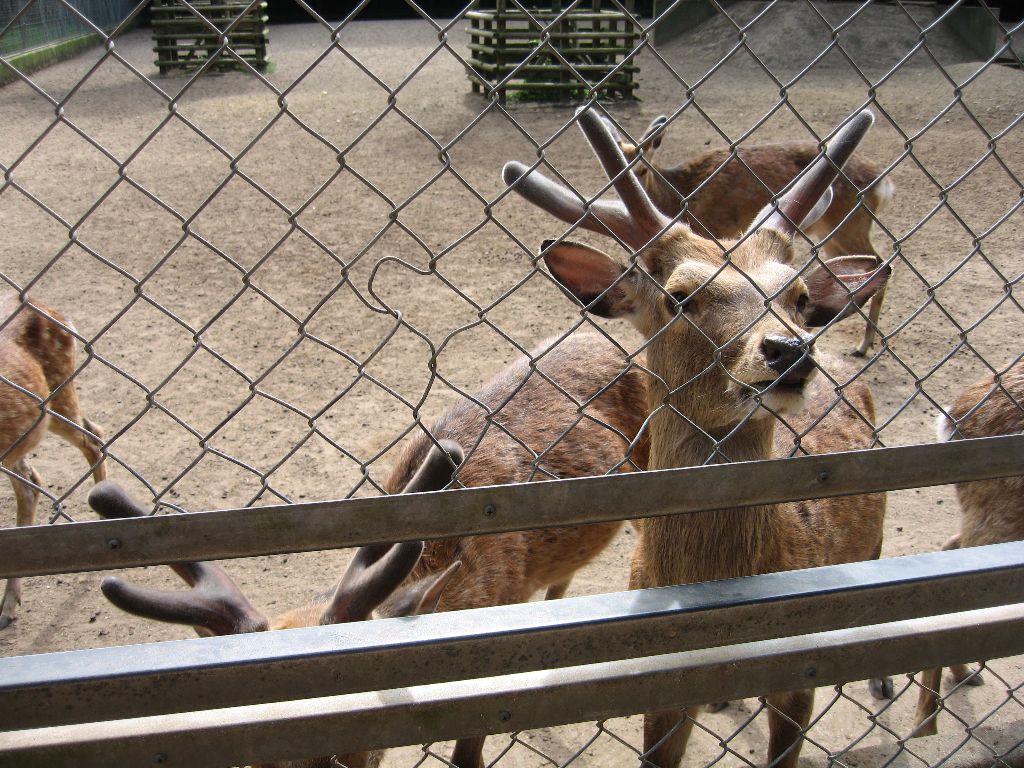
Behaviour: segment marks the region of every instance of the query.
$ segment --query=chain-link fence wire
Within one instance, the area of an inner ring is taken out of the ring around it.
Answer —
[[[951,703],[949,717],[959,721],[949,734],[922,739],[907,739],[905,723],[891,711],[902,696],[915,697],[918,686],[911,675],[896,680],[898,697],[891,706],[865,706],[862,696],[851,686],[818,689],[816,713],[806,731],[800,764],[826,764],[840,766],[877,765],[1020,765],[1021,733],[1012,726],[1019,716],[1019,687],[998,675],[990,666],[981,665],[976,671],[1001,689],[993,702],[971,711],[969,720],[956,717]],[[571,764],[640,764],[644,758],[639,718],[606,720],[581,733],[578,728],[554,728],[492,737],[487,753],[488,759],[499,765],[561,766]],[[763,765],[768,732],[767,719],[772,706],[762,698],[733,703],[715,715],[688,719],[692,732],[685,765]],[[403,765],[450,765],[448,745],[435,744],[398,750]],[[950,693],[951,700],[964,693],[959,691]]]
[[[545,462],[554,439],[536,446],[505,426],[504,411],[474,395],[502,366],[577,328],[602,334],[621,346],[630,366],[647,371],[644,343],[626,324],[585,314],[551,279],[536,256],[541,241],[566,235],[616,249],[614,242],[562,224],[506,191],[500,170],[509,159],[530,163],[590,199],[615,197],[567,108],[470,93],[463,21],[437,18],[412,3],[407,21],[372,21],[373,3],[359,4],[340,22],[301,2],[309,23],[271,26],[272,71],[261,75],[223,44],[218,57],[236,61],[238,73],[213,74],[214,59],[197,71],[157,78],[142,3],[94,50],[0,88],[0,212],[5,239],[1,278],[11,293],[34,296],[70,316],[81,348],[74,381],[85,412],[102,425],[110,474],[165,512],[379,494],[403,446],[454,404],[467,401],[522,449],[537,476],[556,474]],[[640,18],[643,33],[630,60],[640,66],[638,101],[600,104],[626,139],[637,143],[654,116],[667,115],[660,148],[633,166],[654,179],[687,158],[713,150],[757,173],[735,149],[783,140],[819,145],[844,118],[866,106],[878,117],[860,152],[894,190],[892,201],[870,214],[873,248],[893,269],[875,343],[863,359],[845,357],[859,343],[868,309],[820,334],[816,348],[843,362],[824,368],[837,405],[849,405],[875,445],[934,440],[933,420],[969,381],[1005,370],[1021,356],[1019,227],[1022,163],[1019,54],[1012,44],[1020,22],[999,21],[996,47],[982,59],[950,31],[958,11],[998,19],[998,8],[899,4],[796,2],[714,4],[714,17],[673,41],[652,43],[658,20]],[[856,684],[820,698],[805,754],[857,755],[848,764],[909,759],[920,750],[925,765],[944,759],[921,745],[942,743],[958,760],[978,743],[999,756],[1017,744],[1019,663],[1010,660],[984,687],[951,692],[939,737],[907,741],[918,684],[908,679],[892,705],[875,702]],[[950,488],[890,493],[884,556],[936,550],[958,529],[958,513]],[[88,519],[89,472],[75,452],[50,439],[31,456],[49,522]],[[763,706],[747,703],[701,719],[690,747],[710,764],[759,760],[764,742]],[[310,580],[327,583],[322,562],[297,558],[254,566],[247,578],[284,605],[303,599]],[[592,758],[610,742],[636,755],[642,742],[631,720],[622,734],[607,723],[564,749],[544,750],[545,734],[515,737],[507,746],[561,764],[577,753]],[[607,553],[576,579],[578,592],[625,589],[633,533],[627,528]],[[11,653],[125,640],[123,626],[38,643],[1,639]],[[99,34],[108,23],[74,3],[59,8]],[[876,400],[874,417],[847,396],[859,382],[870,383]],[[814,235],[800,242],[809,267],[833,253]],[[730,459],[728,434],[711,438],[707,461]],[[713,229],[696,215],[700,192],[685,211],[697,231]],[[598,417],[586,408],[557,432]],[[0,28],[2,43],[30,7]],[[57,598],[27,593],[26,607]],[[807,426],[791,430],[795,452]],[[137,625],[128,634],[165,636]],[[729,175],[719,169],[702,192]],[[59,620],[37,607],[36,621]],[[550,39],[538,21],[538,47]],[[571,400],[586,406],[594,390]]]
[[[134,6],[129,0],[93,0],[71,4],[82,11],[80,13],[62,3],[25,3],[14,0],[5,0],[0,6],[0,22],[6,27],[0,43],[0,53],[13,56],[50,44],[67,41],[73,38],[91,34],[93,26],[108,30],[117,26]],[[88,17],[88,21],[81,19],[82,12]]]

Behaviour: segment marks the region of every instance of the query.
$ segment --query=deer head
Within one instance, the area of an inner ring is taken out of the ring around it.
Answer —
[[[648,365],[665,387],[659,402],[669,403],[697,428],[713,434],[747,419],[801,408],[804,386],[814,371],[814,336],[808,329],[830,324],[853,312],[885,284],[890,271],[873,256],[851,256],[796,265],[793,241],[799,222],[807,226],[821,216],[831,199],[830,185],[874,120],[867,110],[853,117],[829,141],[823,154],[794,181],[775,203],[765,207],[741,239],[719,243],[699,236],[684,224],[661,213],[644,190],[608,123],[593,110],[579,111],[578,122],[622,202],[588,201],[522,163],[508,162],[503,171],[504,182],[535,205],[567,222],[618,240],[636,255],[626,267],[594,247],[564,239],[545,241],[541,252],[552,276],[589,311],[600,316],[628,318],[647,339]],[[656,142],[656,127],[644,136]]]

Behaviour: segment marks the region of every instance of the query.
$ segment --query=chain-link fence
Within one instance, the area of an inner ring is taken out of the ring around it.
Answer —
[[[159,77],[141,3],[100,47],[29,76],[0,55],[16,80],[0,89],[0,225],[5,234],[0,276],[10,298],[0,318],[5,365],[29,317],[25,295],[63,314],[81,351],[39,389],[23,377],[26,364],[0,371],[4,473],[13,479],[0,504],[25,523],[26,487],[41,494],[39,520],[57,524],[94,519],[85,495],[104,472],[160,513],[380,496],[402,491],[435,438],[455,440],[469,456],[458,480],[476,485],[932,442],[935,421],[971,382],[1010,370],[1021,358],[1019,226],[1024,158],[1020,58],[1012,9],[961,4],[806,2],[710,3],[711,17],[670,40],[656,34],[682,2],[639,17],[630,66],[638,100],[596,102],[658,208],[711,238],[717,258],[850,116],[866,108],[876,116],[824,218],[798,236],[794,275],[770,286],[738,256],[736,277],[716,269],[689,283],[648,281],[658,267],[642,260],[625,278],[563,289],[550,273],[572,286],[577,262],[562,242],[538,257],[540,243],[565,238],[603,248],[623,265],[645,246],[616,225],[610,202],[618,197],[569,109],[525,88],[504,95],[473,92],[466,22],[411,5],[407,20],[373,20],[373,3],[358,4],[341,21],[303,3],[307,22],[270,26],[270,70],[258,73],[224,44],[201,69]],[[1018,691],[1024,669],[1013,657],[984,664],[982,687],[943,682],[938,735],[911,739],[921,676],[896,677],[892,699],[875,699],[865,681],[820,690],[804,740],[802,764],[887,765],[1006,763],[1024,737]],[[879,284],[846,280],[860,306],[846,320],[815,329],[817,410],[798,412],[733,366],[749,330],[774,321],[788,328],[808,318],[785,315],[796,285],[829,258],[873,253],[891,272],[878,313]],[[190,636],[189,630],[130,617],[103,600],[97,574],[25,578],[16,620],[0,634],[5,657]],[[515,602],[544,587],[582,596],[653,585],[629,576],[639,529],[617,524],[606,509],[587,537],[526,539],[525,548],[559,564],[532,579],[504,575],[505,592],[443,609]],[[633,763],[646,751],[641,717],[491,737],[484,760],[512,766]],[[242,592],[275,616],[335,581],[345,558],[325,551],[237,560],[227,566]],[[891,491],[880,552],[883,558],[937,551],[960,529],[960,510],[952,486]],[[685,764],[749,764],[763,762],[774,701],[745,699],[699,717],[690,737]],[[635,277],[671,328],[697,327],[713,349],[712,363],[682,380],[668,380],[657,340],[608,315],[618,291]],[[518,160],[580,194],[564,224],[508,189],[502,168]],[[711,428],[689,409],[686,391],[721,401],[707,372],[725,370],[720,387],[751,395],[742,416]],[[715,322],[750,288],[765,307],[719,340],[693,307],[705,301]],[[544,61],[577,65],[591,53],[561,54],[552,21],[536,17],[526,35]],[[666,462],[665,420],[699,431],[701,456]],[[791,567],[873,557],[879,530],[858,523],[846,557],[787,561]],[[768,409],[782,420],[771,456],[751,452],[745,437]],[[452,753],[439,745],[391,751],[388,765],[413,765]],[[443,539],[427,546],[427,560],[440,570],[467,552]],[[156,568],[129,574],[139,584],[174,588],[171,576]],[[56,4],[99,33],[108,25],[70,2]],[[41,437],[40,401],[69,445]],[[959,35],[980,24],[990,33],[982,56]],[[650,512],[645,493],[622,503],[619,520]],[[1016,539],[1010,508],[987,541]],[[578,68],[579,99],[598,87],[591,69]],[[987,385],[954,418],[969,425]],[[67,407],[72,380],[86,422]],[[999,432],[1020,431],[1011,407]],[[723,565],[703,578],[746,575]],[[942,611],[958,607],[935,588]],[[471,469],[498,454],[499,468]],[[73,572],[76,550],[61,551]]]

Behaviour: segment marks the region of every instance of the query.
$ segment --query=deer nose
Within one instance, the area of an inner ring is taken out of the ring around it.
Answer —
[[[814,342],[811,340],[775,335],[764,337],[761,346],[762,352],[769,368],[778,374],[787,383],[795,383],[804,381],[814,368],[813,355]]]

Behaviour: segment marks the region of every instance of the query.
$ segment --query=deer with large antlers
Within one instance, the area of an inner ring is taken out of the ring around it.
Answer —
[[[16,526],[27,526],[35,523],[42,479],[29,463],[29,455],[39,446],[48,430],[80,450],[91,467],[94,482],[106,478],[106,466],[100,449],[103,433],[97,425],[81,415],[73,378],[77,368],[76,340],[73,327],[64,315],[39,301],[11,296],[0,302],[0,464],[10,478],[17,504]],[[21,599],[21,579],[12,577],[7,582],[0,611],[0,629],[7,627],[13,620]]]
[[[417,541],[360,547],[337,584],[307,604],[271,618],[257,610],[220,565],[208,562],[175,563],[168,566],[190,587],[187,591],[176,592],[143,588],[113,576],[106,577],[101,586],[104,595],[122,610],[147,618],[192,626],[199,636],[207,637],[332,624],[363,620],[378,616],[406,615],[381,607],[412,570],[423,550],[423,542]],[[96,512],[106,519],[144,517],[148,512],[111,480],[95,485],[89,496],[89,503]],[[450,479],[449,458],[440,454],[422,465],[403,490],[409,492],[436,490]],[[429,611],[436,602],[449,573],[441,573],[418,591],[418,602],[403,602],[409,613]],[[293,768],[331,768],[336,758],[332,755],[281,763],[267,763],[266,768],[277,766]],[[373,762],[370,752],[350,756],[349,768],[365,768]]]
[[[798,224],[810,225],[830,201],[830,184],[872,122],[871,113],[862,111],[834,136],[823,153],[777,201],[760,214],[740,241],[712,242],[661,212],[634,174],[613,133],[595,110],[580,110],[576,118],[622,202],[583,200],[578,194],[521,163],[506,163],[502,178],[530,202],[566,222],[617,239],[637,254],[628,267],[590,246],[563,239],[543,243],[542,255],[552,276],[586,309],[601,316],[629,318],[647,340],[650,469],[661,469],[730,461],[745,461],[870,447],[874,442],[872,394],[850,367],[815,350],[815,336],[804,329],[832,324],[882,288],[889,274],[873,255],[848,256],[810,265],[794,264],[793,240]],[[720,510],[704,514],[666,516],[641,520],[630,586],[642,588],[736,577],[874,558],[880,555],[885,497],[879,494]],[[813,705],[814,689],[769,694],[770,764],[795,767]],[[645,760],[660,768],[675,768],[682,756],[697,709],[652,713],[645,717]]]
[[[577,333],[555,344],[547,343],[503,370],[478,392],[447,411],[426,433],[420,432],[407,442],[383,485],[390,494],[439,490],[453,483],[469,487],[597,475],[647,466],[647,442],[641,430],[646,414],[646,374],[629,363],[618,347],[597,334]],[[441,539],[426,542],[420,558],[390,555],[404,564],[376,588],[374,605],[367,604],[359,614],[339,613],[330,602],[326,613],[321,600],[272,620],[259,616],[216,564],[172,566],[194,589],[180,595],[132,588],[117,580],[104,581],[103,591],[119,608],[151,618],[196,626],[200,634],[220,634],[322,624],[370,617],[370,607],[380,617],[511,604],[525,601],[540,589],[548,600],[563,596],[575,572],[599,554],[616,535],[622,523],[609,523]],[[482,768],[483,737],[457,740],[451,762],[460,768]],[[363,768],[370,756],[361,753],[332,758],[349,768]],[[332,757],[289,765],[327,768]],[[381,556],[378,548],[356,556],[371,562]],[[117,500],[107,506],[115,514],[126,505]]]
[[[740,145],[733,151],[718,149],[701,153],[673,167],[655,164],[669,117],[659,116],[653,120],[636,144],[621,135],[616,127],[609,121],[620,147],[653,203],[667,216],[674,217],[685,212],[685,220],[696,231],[716,239],[739,237],[773,196],[785,188],[818,155],[818,146],[812,142],[786,142]],[[817,242],[823,241],[822,250],[828,256],[877,255],[870,236],[873,219],[892,199],[895,187],[877,164],[855,153],[844,164],[841,175],[832,185],[833,196],[818,220],[803,227],[806,234]],[[862,343],[852,353],[864,357],[874,341],[884,296],[884,287],[876,291],[871,300]]]
[[[963,390],[946,413],[940,414],[938,421],[938,440],[943,441],[967,438],[990,437],[1024,432],[1024,362],[1018,362],[999,376],[986,375]],[[955,486],[961,512],[960,531],[945,543],[943,550],[1015,541],[1024,539],[1024,475],[996,479],[961,483]],[[921,672],[919,697],[913,736],[935,735],[937,731],[938,698],[942,673],[941,667]],[[964,664],[957,664],[950,669],[957,684],[978,685],[982,683],[981,675]]]

